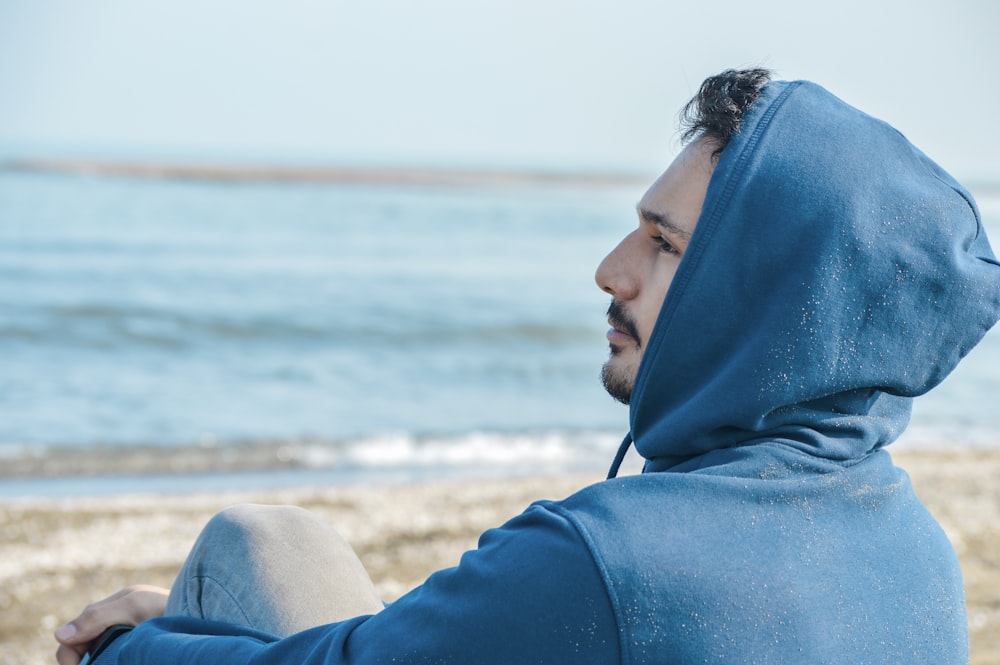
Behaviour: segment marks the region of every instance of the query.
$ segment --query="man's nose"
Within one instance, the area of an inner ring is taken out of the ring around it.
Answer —
[[[628,300],[636,296],[637,290],[637,283],[633,274],[635,258],[630,250],[631,246],[634,242],[635,231],[624,238],[600,263],[595,274],[595,281],[600,288],[618,300]]]

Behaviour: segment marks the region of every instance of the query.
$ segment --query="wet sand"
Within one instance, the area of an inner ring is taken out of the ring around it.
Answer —
[[[460,553],[475,546],[478,534],[520,512],[529,502],[541,498],[561,498],[598,478],[578,475],[569,477],[465,482],[439,482],[399,486],[314,488],[169,495],[134,495],[81,499],[0,499],[0,665],[54,663],[51,630],[76,614],[87,603],[110,594],[129,584],[148,583],[167,586],[202,525],[219,509],[237,502],[290,503],[314,509],[339,527],[358,551],[385,599],[392,600],[419,583],[432,571],[457,563]],[[1000,450],[964,450],[953,452],[910,451],[894,455],[898,464],[909,471],[919,494],[947,531],[961,559],[967,590],[973,665],[1000,663],[1000,482]]]

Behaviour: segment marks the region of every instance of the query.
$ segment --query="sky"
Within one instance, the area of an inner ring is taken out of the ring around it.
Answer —
[[[706,3],[639,0],[403,0],[0,0],[0,155],[188,160],[306,165],[525,169],[646,175],[659,173],[677,151],[676,113],[705,77],[728,67],[768,66],[782,79],[811,78],[854,105],[893,124],[959,179],[1000,183],[1000,133],[986,128],[1000,108],[997,68],[1000,63],[1000,3],[990,0],[840,0],[832,2],[718,0]]]

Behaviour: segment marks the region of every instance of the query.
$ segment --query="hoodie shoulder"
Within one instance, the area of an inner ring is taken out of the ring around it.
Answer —
[[[871,662],[958,663],[967,659],[967,635],[961,576],[955,555],[944,533],[917,499],[904,472],[895,467],[884,451],[850,467],[833,466],[822,472],[803,473],[790,458],[774,457],[753,475],[733,475],[716,469],[681,473],[663,472],[621,477],[588,487],[559,505],[584,532],[606,579],[630,660],[637,663],[738,662]]]

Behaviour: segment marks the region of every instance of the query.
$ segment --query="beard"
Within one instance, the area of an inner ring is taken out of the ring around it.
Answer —
[[[625,405],[629,406],[635,377],[633,372],[627,366],[623,368],[614,366],[612,360],[626,353],[625,349],[614,344],[610,344],[611,359],[602,367],[601,377],[602,385],[611,397]],[[608,308],[607,315],[609,321],[613,327],[626,333],[635,340],[635,353],[640,353],[642,348],[636,324],[618,301],[613,300]]]
[[[612,366],[610,361],[603,366],[601,374],[602,385],[609,395],[617,401],[627,406],[630,404],[632,389],[635,378],[628,376],[623,376],[624,372]],[[621,353],[621,348],[612,347],[612,356],[617,355]]]

